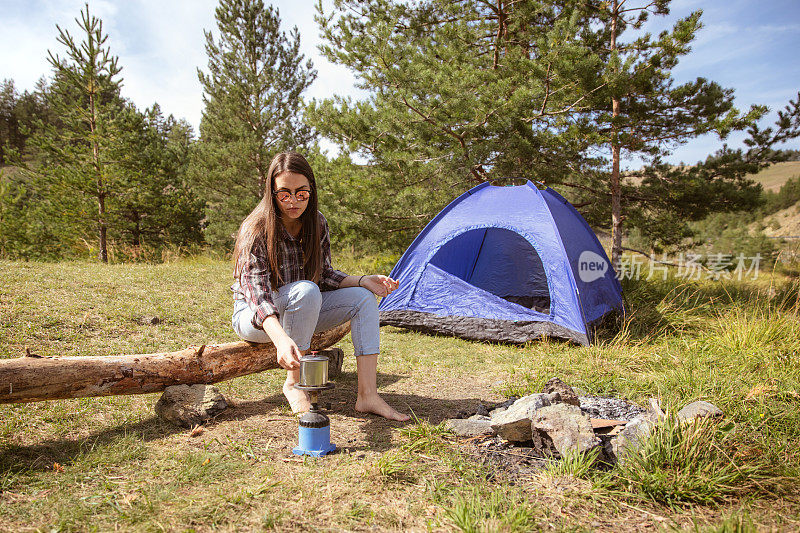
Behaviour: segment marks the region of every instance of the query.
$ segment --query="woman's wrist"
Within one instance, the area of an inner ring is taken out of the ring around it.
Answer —
[[[362,287],[362,282],[363,278],[367,275],[363,275],[361,276],[360,276],[358,281],[357,284],[358,287]]]

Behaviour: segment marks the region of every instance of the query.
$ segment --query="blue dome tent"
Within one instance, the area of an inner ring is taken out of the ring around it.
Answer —
[[[623,312],[622,290],[600,242],[584,219],[570,203],[549,187],[541,190],[529,181],[520,186],[496,186],[486,182],[466,192],[443,209],[418,235],[392,270],[391,277],[400,281],[399,287],[379,304],[381,324],[477,340],[523,343],[544,336],[558,337],[586,345],[591,343],[593,327],[608,315]]]

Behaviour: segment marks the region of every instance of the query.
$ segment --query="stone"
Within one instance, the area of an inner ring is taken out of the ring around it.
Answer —
[[[500,409],[498,408],[506,409],[515,403],[519,398],[515,396],[512,396],[505,401],[497,405],[496,404],[496,408]]]
[[[485,405],[481,402],[479,402],[476,412],[476,416],[477,415],[488,417],[490,412],[486,405]]]
[[[489,407],[479,400],[474,408],[468,408],[462,409],[457,412],[453,418],[458,419],[466,419],[472,417],[470,416],[478,415],[487,417],[490,416],[490,412]]]
[[[659,400],[656,398],[649,398],[649,403],[650,411],[656,415],[659,421],[663,421],[666,417],[666,413],[661,409]]]
[[[488,416],[478,415],[474,415],[466,419],[450,419],[445,422],[445,428],[459,436],[468,437],[472,437],[482,435],[493,435],[494,431],[491,427],[491,420]]]
[[[196,385],[179,385],[167,387],[155,406],[155,411],[160,418],[177,425],[190,428],[203,423],[215,416],[227,408],[228,404],[218,388],[212,385],[194,384]]]
[[[611,440],[611,445],[612,459],[618,462],[624,462],[626,455],[634,452],[639,446],[642,441],[647,438],[659,422],[659,418],[657,414],[652,412],[648,412],[640,415],[628,422],[620,434]]]
[[[557,403],[562,403],[561,398],[561,396],[559,392],[553,392],[545,394],[549,401],[551,405]]]
[[[498,407],[489,411],[489,417],[492,418],[507,410],[507,408],[503,407]]]
[[[687,405],[680,410],[677,415],[678,420],[682,422],[688,422],[693,420],[696,418],[716,418],[723,417],[724,415],[723,411],[709,402],[703,401],[697,401]]]
[[[579,396],[580,406],[583,411],[593,418],[612,419],[631,420],[647,412],[647,409],[618,398],[610,398],[595,396]]]
[[[494,406],[494,408],[490,409],[488,416],[493,416],[496,414],[504,411],[518,400],[518,397],[512,396],[507,400],[501,403]]]
[[[564,456],[573,449],[581,454],[600,446],[600,439],[595,436],[590,419],[578,406],[564,403],[559,403],[539,409],[535,412],[531,422],[532,439],[536,448],[545,455]]]
[[[533,415],[537,410],[549,405],[550,403],[545,394],[533,394],[521,398],[517,400],[509,407],[501,411],[496,410],[492,411],[491,420],[491,426],[494,431],[503,438],[512,442],[525,442],[531,440],[531,420]]]
[[[557,393],[560,397],[560,402],[580,407],[580,402],[578,396],[571,387],[557,377],[553,377],[546,382],[542,392],[546,394]]]
[[[159,317],[155,316],[143,316],[138,320],[139,324],[144,325],[157,325],[162,322],[161,321]]]

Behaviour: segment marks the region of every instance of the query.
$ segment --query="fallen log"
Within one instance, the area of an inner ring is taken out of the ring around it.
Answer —
[[[167,387],[175,385],[210,384],[266,370],[279,368],[275,347],[271,344],[257,344],[241,341],[231,343],[193,347],[173,352],[112,356],[45,357],[30,354],[16,359],[0,359],[0,403],[20,403],[69,398],[150,393],[162,391]],[[351,330],[348,323],[314,335],[311,342],[311,350],[320,350],[333,346]]]

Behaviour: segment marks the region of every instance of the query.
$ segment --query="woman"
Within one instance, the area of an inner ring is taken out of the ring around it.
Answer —
[[[241,224],[234,249],[234,312],[232,321],[235,332],[244,340],[260,343],[272,342],[276,347],[279,364],[288,371],[283,391],[294,413],[307,411],[311,405],[306,393],[293,387],[299,380],[299,357],[309,349],[312,334],[350,321],[352,338],[357,359],[358,393],[355,407],[357,411],[377,414],[390,419],[404,421],[410,419],[388,405],[377,393],[376,370],[379,348],[379,322],[375,295],[385,297],[397,287],[397,281],[382,275],[350,276],[331,267],[329,231],[326,220],[319,212],[314,174],[307,160],[299,153],[288,152],[275,155],[270,165],[263,199]]]

